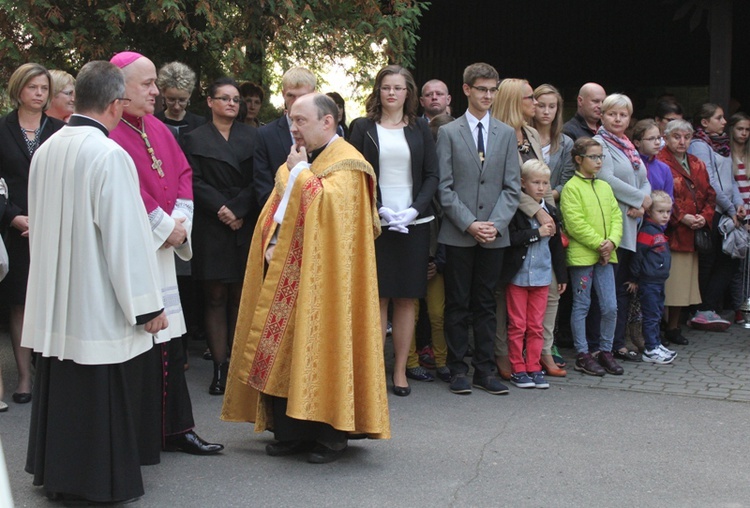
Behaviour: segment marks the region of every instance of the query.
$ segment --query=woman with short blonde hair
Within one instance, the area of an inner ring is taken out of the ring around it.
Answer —
[[[68,119],[74,113],[75,91],[75,78],[70,74],[61,70],[51,70],[50,73],[52,86],[51,87],[51,102],[46,114],[50,117],[59,119],[67,123]]]

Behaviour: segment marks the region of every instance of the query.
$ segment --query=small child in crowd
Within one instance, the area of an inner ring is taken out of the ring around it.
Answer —
[[[606,373],[621,375],[624,370],[615,360],[611,352],[616,324],[617,308],[615,281],[612,263],[617,263],[616,248],[622,237],[622,214],[610,186],[595,177],[602,167],[603,155],[601,145],[591,138],[579,138],[575,143],[571,152],[576,168],[575,175],[565,184],[561,197],[561,208],[569,244],[567,255],[573,302],[571,317],[571,326],[577,355],[574,369],[589,375],[602,376]],[[586,337],[586,319],[591,303],[591,293],[592,285],[596,291],[601,313],[599,351],[590,352]]]
[[[521,184],[523,192],[538,202],[555,220],[556,226],[550,223],[542,225],[534,217],[530,218],[519,209],[509,225],[509,231],[511,248],[506,256],[500,283],[506,285],[506,299],[508,322],[507,340],[508,344],[508,355],[512,370],[511,383],[520,388],[548,388],[540,362],[543,345],[543,324],[552,277],[553,268],[558,282],[556,290],[560,293],[565,291],[567,278],[565,256],[560,237],[556,209],[546,204],[544,198],[549,186],[551,170],[544,162],[533,159],[524,163],[521,169]]]
[[[669,275],[671,264],[671,257],[668,240],[664,233],[664,228],[668,224],[672,210],[672,200],[666,192],[658,190],[651,193],[652,203],[645,221],[640,230],[637,239],[637,249],[631,263],[631,273],[632,281],[628,283],[629,291],[633,293],[638,292],[643,316],[642,326],[645,348],[642,358],[645,363],[668,364],[674,360],[676,353],[664,347],[660,340],[660,322],[664,311],[665,291],[665,283]]]

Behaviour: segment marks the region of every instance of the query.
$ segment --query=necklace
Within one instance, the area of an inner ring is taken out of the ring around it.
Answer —
[[[144,129],[142,130],[138,128],[129,122],[125,118],[121,118],[121,121],[134,130],[139,134],[145,143],[146,149],[152,160],[151,168],[157,172],[160,178],[164,178],[164,173],[162,169],[162,161],[158,159],[155,155],[154,149],[151,145],[147,135],[145,131],[145,119],[142,119]]]

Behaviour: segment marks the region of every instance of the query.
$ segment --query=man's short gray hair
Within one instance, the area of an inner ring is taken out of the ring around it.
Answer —
[[[314,94],[313,102],[316,107],[318,111],[318,120],[322,119],[325,115],[332,115],[335,121],[338,117],[338,108],[336,104],[333,99],[324,94]]]
[[[75,86],[75,112],[83,114],[90,113],[103,113],[115,99],[122,98],[125,92],[125,83],[122,71],[116,66],[106,61],[92,61],[83,66],[78,74]]]

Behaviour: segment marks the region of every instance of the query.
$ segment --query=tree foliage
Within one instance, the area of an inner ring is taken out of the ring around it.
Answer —
[[[116,52],[128,49],[143,52],[158,65],[178,59],[194,68],[204,81],[227,73],[241,79],[250,79],[269,85],[268,62],[273,60],[285,66],[292,62],[302,62],[311,67],[320,69],[343,57],[352,56],[357,63],[348,70],[355,78],[367,81],[367,66],[385,59],[407,65],[412,64],[417,39],[416,32],[421,13],[430,4],[416,0],[0,0],[0,78],[4,84],[15,68],[23,62],[34,61],[75,74],[85,62],[95,59],[108,59]]]

